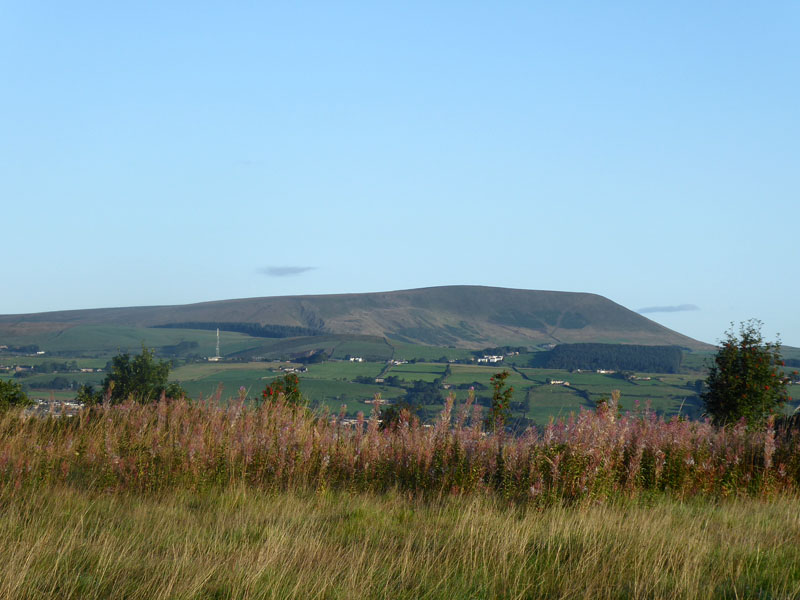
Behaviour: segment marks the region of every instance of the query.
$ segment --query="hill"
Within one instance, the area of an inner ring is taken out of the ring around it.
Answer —
[[[406,343],[467,348],[508,345],[530,345],[587,342],[675,345],[693,349],[709,349],[708,345],[666,328],[602,296],[588,293],[525,290],[477,286],[444,286],[389,292],[350,294],[270,297],[216,301],[184,305],[93,309],[0,316],[0,336],[18,341],[27,337],[46,334],[56,335],[75,327],[111,325],[137,328],[176,327],[209,328],[234,323],[240,332],[244,323],[257,325],[256,330],[273,331],[276,337],[285,337],[280,333],[369,335]]]

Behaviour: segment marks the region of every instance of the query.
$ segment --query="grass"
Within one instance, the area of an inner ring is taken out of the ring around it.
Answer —
[[[472,351],[464,348],[454,348],[438,346],[428,346],[404,343],[393,340],[388,340],[394,349],[394,354],[393,358],[399,360],[437,360],[443,357],[458,360],[468,359],[473,356]]]
[[[519,437],[483,431],[480,416],[469,406],[446,406],[433,428],[402,417],[399,425],[381,430],[375,418],[355,426],[278,401],[255,409],[244,404],[164,400],[149,404],[128,403],[85,410],[71,419],[25,418],[15,409],[0,416],[0,599],[55,598],[714,598],[800,598],[800,430],[723,428],[646,413],[617,416],[613,405],[577,415]],[[570,394],[565,387],[551,394]]]
[[[410,382],[417,380],[424,381],[430,383],[443,375],[446,368],[445,364],[418,363],[413,364],[405,364],[392,366],[385,376],[396,376],[403,381]]]
[[[374,336],[335,334],[322,334],[317,336],[275,339],[259,338],[253,348],[248,350],[246,354],[252,356],[259,356],[271,359],[281,359],[301,353],[321,350],[330,356],[341,360],[348,354],[380,361],[388,359],[392,353],[392,349],[383,338]]]
[[[608,397],[613,390],[619,390],[622,394],[621,406],[626,410],[632,410],[637,402],[641,405],[648,404],[653,410],[657,410],[669,415],[677,414],[685,400],[697,394],[693,388],[687,387],[687,383],[693,383],[699,377],[695,375],[677,374],[670,375],[649,373],[637,373],[638,376],[651,376],[650,380],[627,381],[614,375],[591,372],[570,372],[562,370],[525,368],[518,370],[528,378],[526,385],[534,384],[533,390],[535,397],[550,387],[545,383],[548,379],[569,381],[573,390],[588,393],[588,403],[591,404],[604,397]],[[541,418],[550,416],[538,411],[534,417],[541,422]],[[587,404],[587,400],[581,399],[580,403]]]
[[[58,486],[0,494],[0,599],[75,598],[180,599],[203,598],[341,598],[345,599],[560,598],[800,598],[800,521],[795,497],[782,497],[768,503],[746,498],[724,503],[684,503],[662,498],[646,503],[588,504],[580,507],[512,508],[494,499],[446,497],[426,502],[395,492],[377,494],[284,492],[264,493],[245,488],[229,488],[201,494],[180,490],[154,496],[99,494]]]
[[[181,385],[190,397],[197,399],[210,397],[217,393],[221,386],[221,398],[225,399],[236,395],[238,389],[243,386],[254,397],[259,395],[270,381],[279,375],[266,370],[252,370],[230,371],[226,370],[218,373],[194,380],[181,381]]]
[[[277,362],[197,362],[184,365],[171,370],[170,379],[176,381],[185,382],[210,378],[226,373],[257,372],[263,376],[276,371],[282,366],[292,366],[296,367],[300,365],[289,363],[283,363]]]
[[[538,423],[544,425],[552,418],[565,418],[571,414],[576,414],[587,405],[587,401],[571,388],[558,386],[543,386],[533,390],[530,398],[530,409],[527,415]]]
[[[714,351],[698,351],[688,352],[684,351],[682,358],[681,365],[682,370],[684,370],[697,373],[705,370],[707,364],[712,363],[715,353]]]
[[[384,361],[393,357],[394,349],[392,345],[384,339],[373,341],[350,340],[346,339],[335,347],[333,358],[340,359],[344,359],[350,356],[358,356],[369,360],[378,361]]]
[[[104,379],[106,373],[91,373],[70,372],[66,373],[48,373],[33,375],[21,379],[13,378],[14,381],[27,385],[48,382],[57,377],[65,378],[71,382],[75,381],[79,384],[89,384],[96,385]],[[39,390],[33,389],[32,392],[38,392]]]
[[[374,384],[363,384],[351,382],[357,376],[375,377],[383,367],[380,363],[352,363],[348,361],[332,361],[308,366],[308,373],[300,373],[302,394],[311,402],[320,406],[327,406],[330,411],[338,413],[342,404],[346,404],[348,415],[355,416],[358,411],[370,412],[371,407],[363,401],[371,399],[380,392],[386,400],[405,394],[405,390]],[[210,398],[222,384],[222,398],[236,397],[238,388],[245,387],[250,398],[260,398],[260,394],[269,382],[283,375],[276,368],[291,363],[265,362],[250,362],[246,363],[193,363],[176,369],[172,372],[170,380],[180,382],[191,398]]]
[[[380,393],[383,399],[388,400],[404,395],[405,390],[397,387],[382,386],[378,384],[362,384],[338,381],[309,379],[303,378],[300,383],[303,394],[320,407],[326,407],[333,413],[338,413],[343,404],[347,407],[346,411],[349,416],[354,417],[360,411],[369,414],[372,409],[371,405],[365,404],[365,400],[373,399],[376,393]]]
[[[21,365],[30,366],[56,362],[57,363],[70,363],[74,361],[79,368],[104,368],[111,357],[91,358],[66,358],[58,356],[50,356],[46,355],[42,356],[22,356],[10,354],[0,355],[0,365]]]
[[[393,366],[391,371],[398,372],[429,373],[440,375],[445,371],[446,365],[438,363],[428,363],[418,362],[416,363],[407,363]]]
[[[63,352],[88,354],[87,353],[112,355],[122,351],[139,352],[143,343],[148,347],[158,347],[177,344],[183,341],[197,342],[198,346],[191,351],[203,355],[213,355],[216,344],[216,331],[181,329],[145,328],[110,325],[80,325],[60,331],[22,337],[4,336],[4,343],[9,345],[22,344],[36,344],[49,353]],[[232,353],[256,346],[259,342],[259,338],[254,338],[243,334],[223,331],[220,335],[222,349],[226,353]],[[64,360],[54,358],[50,356],[50,360]]]
[[[447,377],[446,382],[454,385],[469,384],[477,381],[485,385],[489,386],[491,377],[495,374],[504,370],[509,371],[509,376],[506,380],[507,385],[511,385],[517,390],[521,391],[534,385],[534,383],[526,380],[518,373],[505,366],[484,366],[462,365],[451,365],[451,374]]]
[[[304,378],[325,379],[343,379],[349,381],[359,376],[364,376],[376,378],[383,369],[385,365],[383,363],[371,362],[327,361],[323,363],[309,365],[307,373],[303,375]]]

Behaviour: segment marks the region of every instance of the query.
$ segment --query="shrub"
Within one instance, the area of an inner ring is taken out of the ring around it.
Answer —
[[[140,354],[132,357],[127,353],[119,354],[112,359],[110,372],[104,379],[101,391],[96,392],[90,387],[81,387],[78,394],[79,399],[87,403],[102,402],[117,404],[131,398],[141,401],[155,400],[164,395],[170,398],[179,398],[185,396],[184,390],[176,383],[168,383],[170,367],[170,362],[156,360],[153,352],[143,346]]]
[[[16,382],[0,380],[0,412],[14,406],[24,406],[32,403],[23,390],[22,385]]]
[[[288,373],[281,377],[276,378],[262,391],[262,397],[265,401],[274,402],[280,398],[289,404],[298,405],[303,403],[303,397],[299,388],[299,379],[297,375],[293,373]]]
[[[767,416],[775,412],[786,402],[790,400],[787,390],[788,377],[781,370],[780,342],[764,342],[761,333],[761,321],[751,320],[740,324],[738,338],[731,327],[726,333],[726,337],[715,357],[706,380],[706,391],[701,394],[707,412],[716,424],[723,425],[738,421],[743,418],[752,424],[762,423]]]
[[[510,416],[510,404],[514,388],[510,387],[506,388],[506,380],[510,374],[507,370],[492,376],[490,380],[493,390],[492,400],[490,409],[486,423],[488,429],[495,431],[502,429]]]

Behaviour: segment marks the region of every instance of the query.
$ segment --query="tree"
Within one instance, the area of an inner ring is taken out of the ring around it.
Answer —
[[[404,398],[406,403],[410,406],[424,407],[426,405],[435,405],[444,403],[444,399],[438,385],[433,382],[426,382],[422,380],[415,380],[407,390]]]
[[[3,411],[13,406],[25,406],[31,404],[31,401],[24,392],[21,384],[16,382],[0,380],[0,411]]]
[[[293,373],[286,373],[283,377],[279,377],[273,380],[265,389],[262,393],[262,396],[265,401],[275,402],[279,397],[283,397],[284,401],[291,404],[298,405],[303,402],[303,398],[299,388],[299,379],[297,375]]]
[[[124,401],[130,397],[140,401],[156,400],[163,394],[171,398],[185,397],[185,391],[176,383],[168,383],[170,363],[166,361],[159,361],[155,359],[154,352],[143,346],[141,354],[131,357],[129,353],[119,354],[112,359],[109,372],[102,384],[102,391],[94,392],[91,388],[79,390],[79,396],[85,401],[89,399],[116,404]]]
[[[394,430],[404,422],[411,422],[412,420],[420,418],[421,406],[413,406],[402,400],[389,405],[383,406],[380,410],[379,417],[381,420],[379,427],[380,431],[387,430]]]
[[[89,404],[87,405],[95,404],[102,401],[103,397],[102,392],[98,391],[95,391],[94,386],[87,384],[82,384],[78,386],[76,393],[75,401],[84,404]]]
[[[749,424],[759,424],[770,414],[775,412],[786,402],[790,400],[787,391],[788,378],[781,369],[783,365],[780,354],[780,342],[764,342],[760,331],[762,324],[759,320],[751,320],[740,324],[738,337],[733,330],[733,323],[726,333],[726,337],[716,355],[705,383],[705,391],[701,394],[707,414],[711,416],[715,424],[724,425],[745,418]]]
[[[492,402],[489,414],[486,420],[487,428],[495,431],[502,430],[506,422],[510,416],[510,404],[514,388],[512,387],[505,388],[506,383],[505,380],[511,375],[507,370],[492,376],[490,380],[493,389]]]

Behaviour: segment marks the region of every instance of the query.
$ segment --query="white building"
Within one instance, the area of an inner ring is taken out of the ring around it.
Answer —
[[[505,357],[501,355],[485,355],[481,358],[478,358],[477,361],[479,363],[494,363],[501,362]]]

